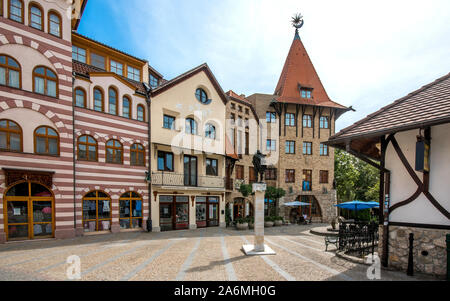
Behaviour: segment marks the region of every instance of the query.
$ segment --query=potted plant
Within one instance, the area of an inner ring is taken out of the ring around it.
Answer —
[[[239,230],[247,230],[248,228],[248,223],[246,218],[237,218],[236,221],[236,229]]]
[[[283,217],[279,216],[278,216],[274,218],[274,226],[282,226],[284,222],[284,221]]]
[[[273,217],[269,216],[267,216],[266,218],[265,216],[265,221],[264,226],[267,227],[273,227],[274,225]]]

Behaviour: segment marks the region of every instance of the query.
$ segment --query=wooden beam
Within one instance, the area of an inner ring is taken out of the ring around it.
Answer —
[[[330,113],[329,128],[330,135],[329,136],[331,137],[333,133],[332,132],[333,118],[335,114],[335,111],[337,110],[330,108]]]
[[[304,136],[304,132],[303,119],[305,114],[306,108],[306,106],[305,105],[301,105],[302,114],[301,121],[301,135],[302,139]]]
[[[317,107],[314,106],[313,109],[312,124],[313,136],[313,140],[315,137],[315,118],[317,114]]]

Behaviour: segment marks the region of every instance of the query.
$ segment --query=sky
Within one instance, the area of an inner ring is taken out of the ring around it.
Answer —
[[[239,94],[273,93],[294,37],[294,29],[290,23],[291,17],[297,13],[302,13],[305,23],[299,34],[303,43],[330,98],[344,106],[352,106],[357,111],[344,114],[336,123],[337,131],[348,126],[390,103],[449,73],[450,69],[450,1],[382,0],[375,1],[233,0],[89,0],[78,31],[91,38],[146,60],[168,80],[205,62],[209,65],[224,91],[232,90]]]

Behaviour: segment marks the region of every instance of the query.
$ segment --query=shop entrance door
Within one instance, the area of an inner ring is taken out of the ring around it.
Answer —
[[[54,198],[52,193],[45,187],[39,184],[28,181],[17,184],[9,189],[8,188],[4,202],[4,210],[5,230],[8,241],[45,238],[50,238],[54,236]]]
[[[161,231],[170,231],[174,229],[173,226],[173,204],[171,203],[161,203],[160,206],[160,223]]]
[[[160,196],[160,223],[161,231],[169,231],[174,230],[189,229],[189,198],[186,196]]]
[[[208,208],[207,213],[208,211],[207,220],[207,226],[210,227],[215,227],[219,226],[219,198],[217,197],[208,197],[208,201],[207,204]]]

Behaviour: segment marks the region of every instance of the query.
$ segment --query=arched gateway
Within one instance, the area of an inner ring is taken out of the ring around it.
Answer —
[[[55,210],[54,205],[55,201],[53,192],[48,188],[36,182],[30,181],[24,181],[15,184],[7,189],[4,198],[4,219],[6,236],[8,241],[20,240],[50,238],[54,237],[55,223],[54,225],[55,215]]]

